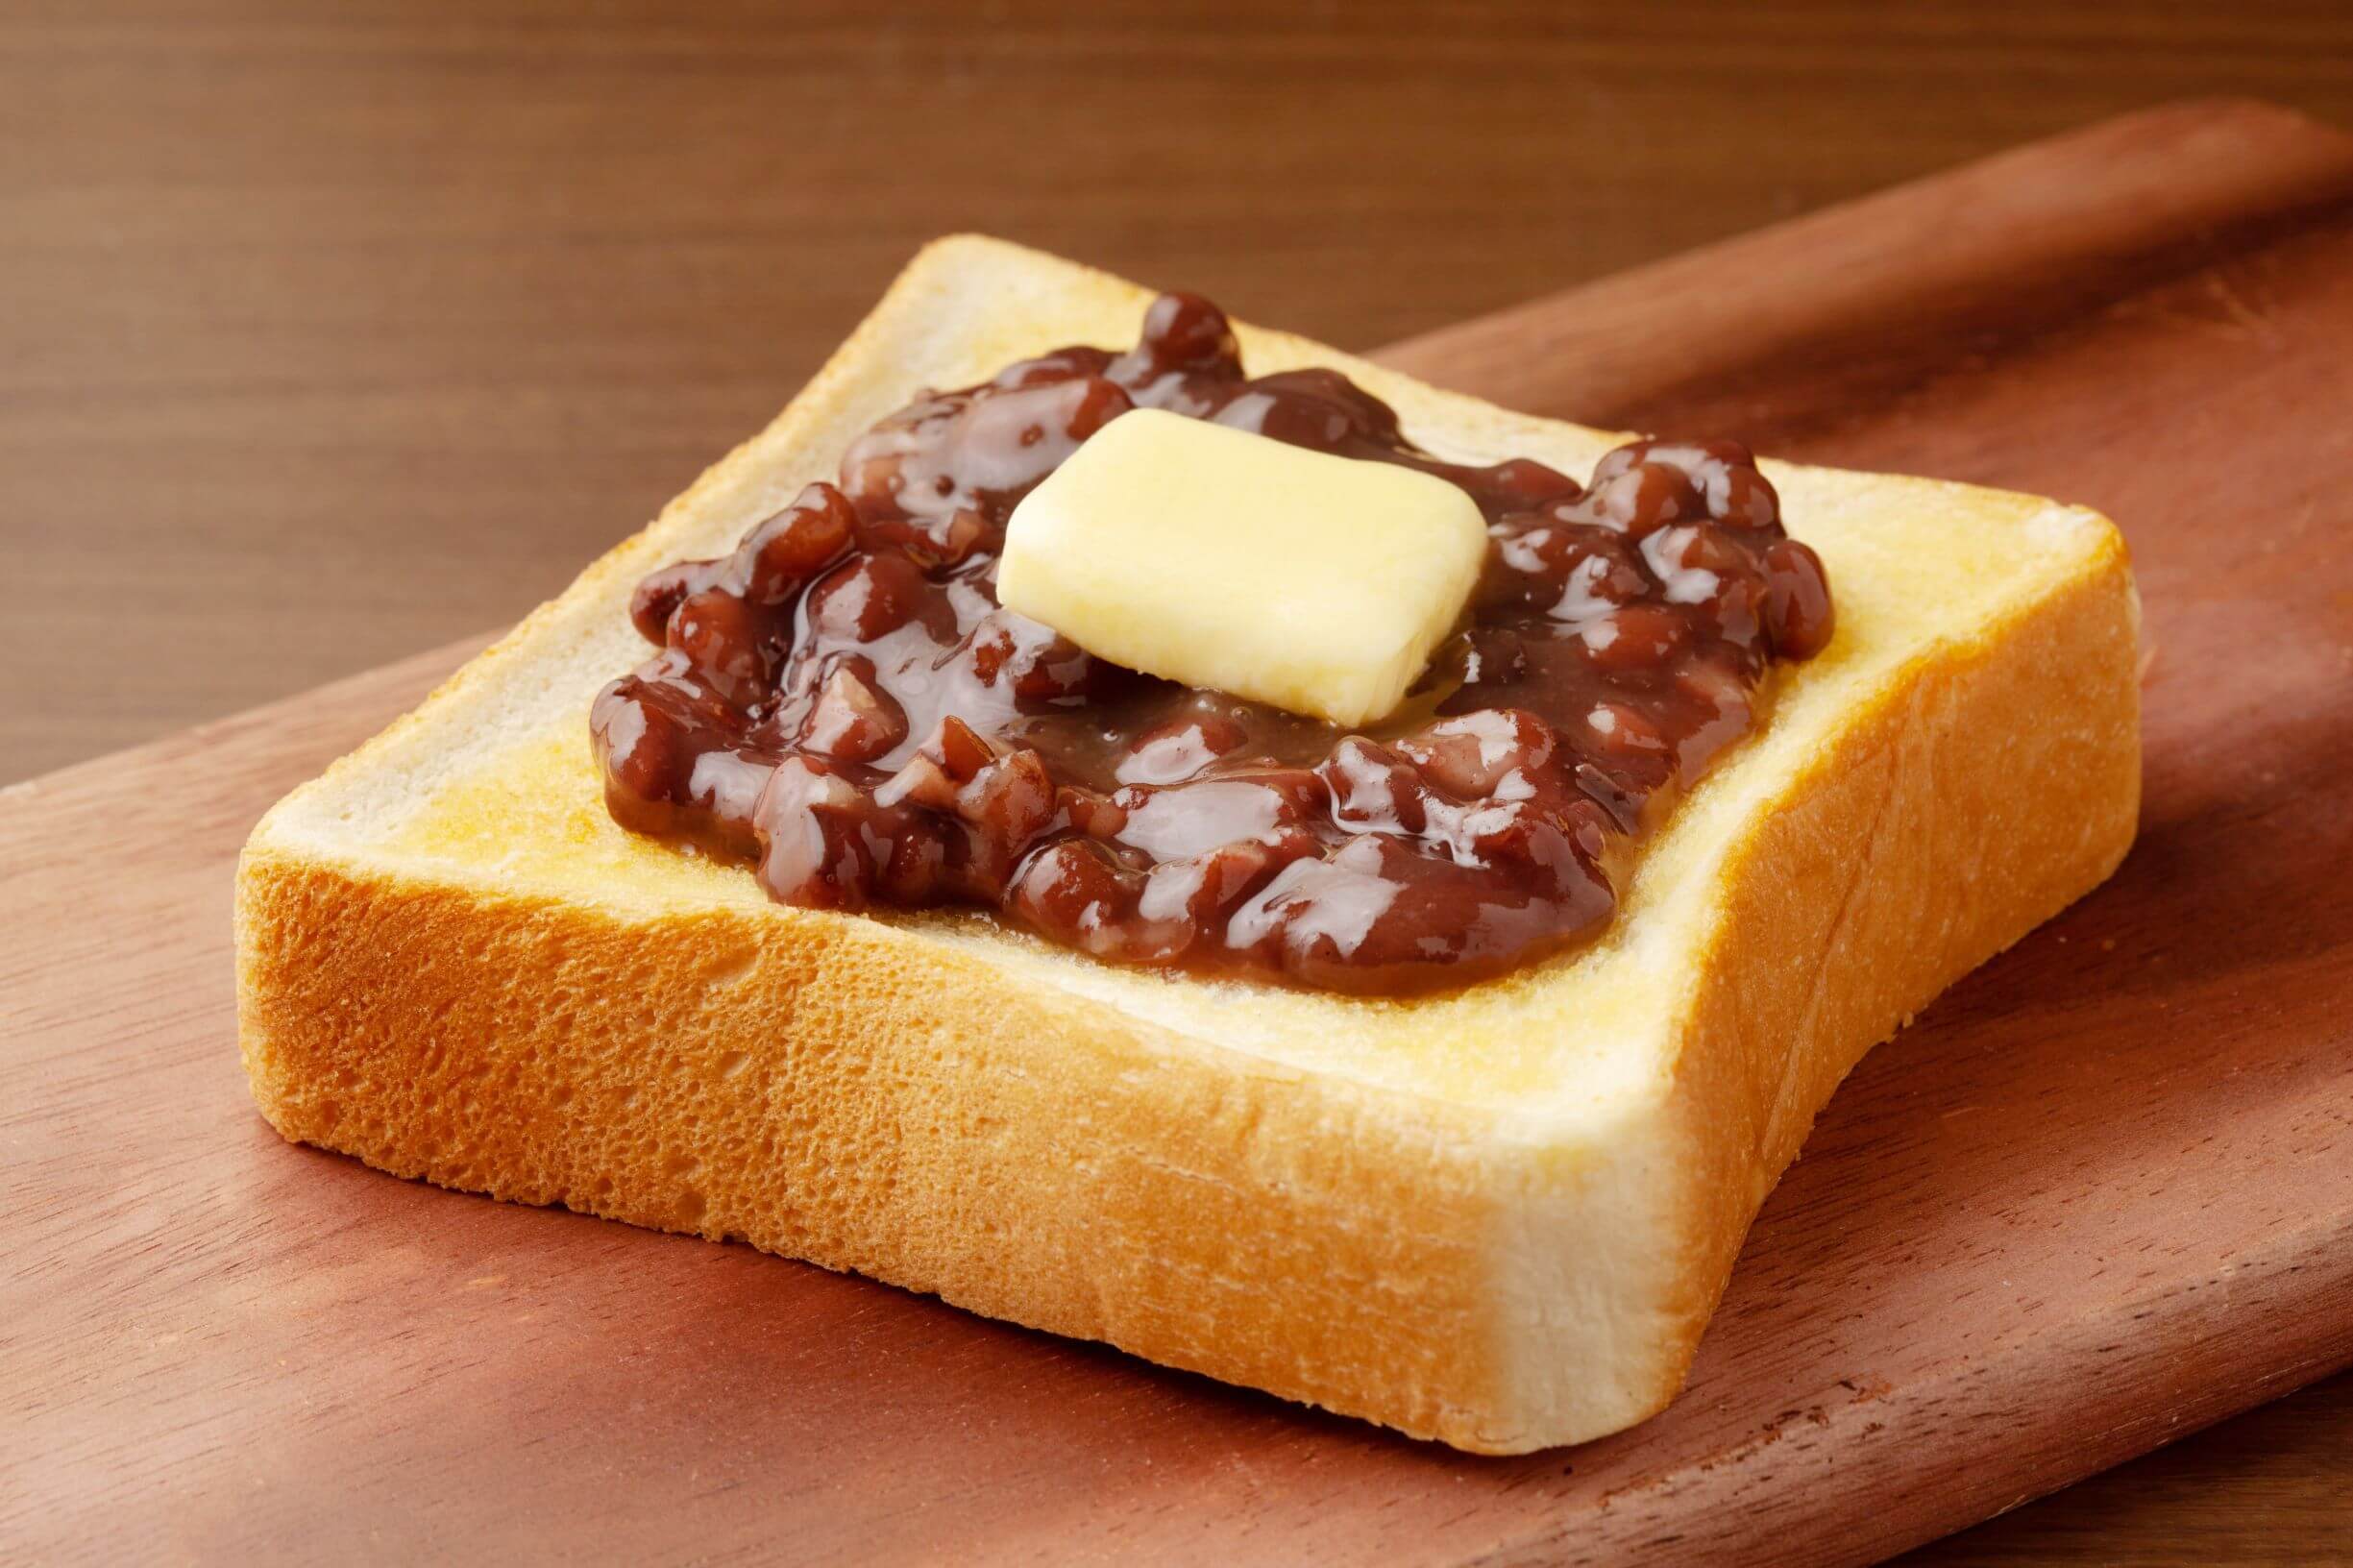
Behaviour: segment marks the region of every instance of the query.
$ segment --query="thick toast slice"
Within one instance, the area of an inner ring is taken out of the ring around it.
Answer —
[[[605,814],[586,735],[591,697],[643,655],[625,603],[638,576],[677,556],[712,554],[832,465],[851,436],[924,385],[965,384],[1052,345],[1132,341],[1146,291],[1001,242],[964,236],[932,245],[783,415],[404,720],[272,810],[245,848],[237,890],[241,1046],[257,1103],[281,1133],[440,1184],[751,1244],[1486,1453],[1589,1439],[1654,1413],[1676,1393],[1751,1219],[1845,1072],[1944,988],[2102,880],[2132,841],[2139,795],[2137,607],[2121,539],[2097,514],[2034,498],[1937,482],[1769,464],[1790,528],[1828,563],[1840,630],[1824,655],[1786,670],[1766,727],[1702,783],[1645,849],[1608,933],[1595,946],[1457,994],[1405,1001],[1355,999],[1111,968],[967,916],[847,917],[774,906],[748,872],[625,834]],[[1242,329],[1252,372],[1329,363],[1393,404],[1419,444],[1464,461],[1532,455],[1580,477],[1619,438],[1441,393],[1302,339]]]

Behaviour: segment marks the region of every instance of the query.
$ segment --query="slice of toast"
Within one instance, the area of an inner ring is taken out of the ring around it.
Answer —
[[[1132,342],[1147,292],[1104,275],[993,240],[960,236],[930,246],[783,415],[408,716],[272,810],[245,848],[237,889],[241,1048],[257,1103],[280,1132],[409,1177],[756,1245],[1485,1453],[1593,1438],[1660,1409],[1676,1393],[1751,1220],[1842,1076],[1940,991],[2106,877],[2132,841],[2138,801],[2137,610],[2123,544],[2108,522],[2079,507],[1952,484],[1768,464],[1791,529],[1827,561],[1840,630],[1824,655],[1784,670],[1769,723],[1696,789],[1646,848],[1598,944],[1458,994],[1360,1000],[1112,968],[968,916],[846,917],[772,905],[748,871],[624,833],[605,814],[586,731],[594,693],[644,656],[625,605],[638,576],[676,557],[712,555],[833,464],[852,435],[923,387],[967,384],[1049,346]],[[1294,337],[1242,329],[1250,371],[1332,364],[1393,404],[1416,442],[1466,462],[1530,455],[1581,477],[1619,436],[1503,412]]]

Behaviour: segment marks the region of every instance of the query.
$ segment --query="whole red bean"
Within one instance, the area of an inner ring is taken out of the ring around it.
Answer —
[[[864,656],[850,655],[839,661],[821,688],[799,730],[799,743],[809,749],[846,762],[870,763],[890,751],[905,739],[910,725],[902,706],[879,685],[874,664]]]
[[[1790,658],[1809,658],[1826,647],[1835,629],[1835,619],[1826,573],[1816,552],[1798,540],[1783,538],[1769,546],[1764,553],[1765,588],[1764,622],[1777,654]]]
[[[916,618],[937,592],[917,564],[902,551],[878,550],[850,559],[819,580],[806,597],[805,611],[810,625],[818,636],[842,645],[874,643]]]
[[[630,615],[633,625],[647,640],[658,646],[666,646],[670,618],[688,597],[717,585],[723,578],[726,561],[682,561],[651,573],[639,582],[631,595]]]
[[[854,508],[839,489],[822,481],[807,485],[792,503],[751,527],[734,555],[734,575],[744,596],[757,604],[780,605],[850,546],[858,519]]]
[[[692,595],[670,617],[667,631],[669,646],[684,655],[698,674],[728,701],[740,707],[751,705],[765,692],[772,673],[767,649],[769,629],[763,617],[741,598],[713,587]]]
[[[1158,296],[1146,312],[1140,334],[1141,345],[1160,367],[1222,366],[1238,362],[1238,347],[1228,318],[1217,306],[1197,295],[1173,291]]]
[[[1630,604],[1581,625],[1579,637],[1591,662],[1604,671],[1623,673],[1654,669],[1664,663],[1688,641],[1690,630],[1687,618],[1663,605]]]

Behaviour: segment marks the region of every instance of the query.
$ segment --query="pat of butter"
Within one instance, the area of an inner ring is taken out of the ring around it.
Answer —
[[[1143,408],[1119,416],[1089,438],[1014,510],[997,577],[1000,602],[1112,662],[1190,686],[1214,688],[1351,727],[1383,717],[1395,707],[1458,617],[1480,573],[1487,543],[1483,517],[1467,493],[1442,479],[1393,464],[1339,457],[1164,411]]]

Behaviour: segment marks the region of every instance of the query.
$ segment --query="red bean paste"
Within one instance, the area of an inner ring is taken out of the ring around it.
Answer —
[[[1246,377],[1226,317],[1206,300],[1171,293],[1152,304],[1134,350],[1069,347],[1011,366],[981,386],[922,394],[852,443],[833,483],[814,482],[721,558],[667,566],[635,589],[631,618],[659,652],[599,695],[591,725],[610,812],[623,826],[748,861],[777,901],[828,911],[969,905],[1104,960],[1362,993],[1422,992],[1488,977],[1593,937],[1612,915],[1612,875],[1677,796],[1756,724],[1773,659],[1809,657],[1828,641],[1833,612],[1820,559],[1781,530],[1777,493],[1738,444],[1638,441],[1606,453],[1585,485],[1531,459],[1463,467],[1417,450],[1386,404],[1330,369]],[[997,556],[1014,505],[1094,431],[1134,407],[1157,407],[1351,458],[1400,464],[1458,484],[1484,513],[1492,544],[1469,609],[1396,714],[1353,732],[1213,690],[1191,689],[1110,664],[996,602]]]

